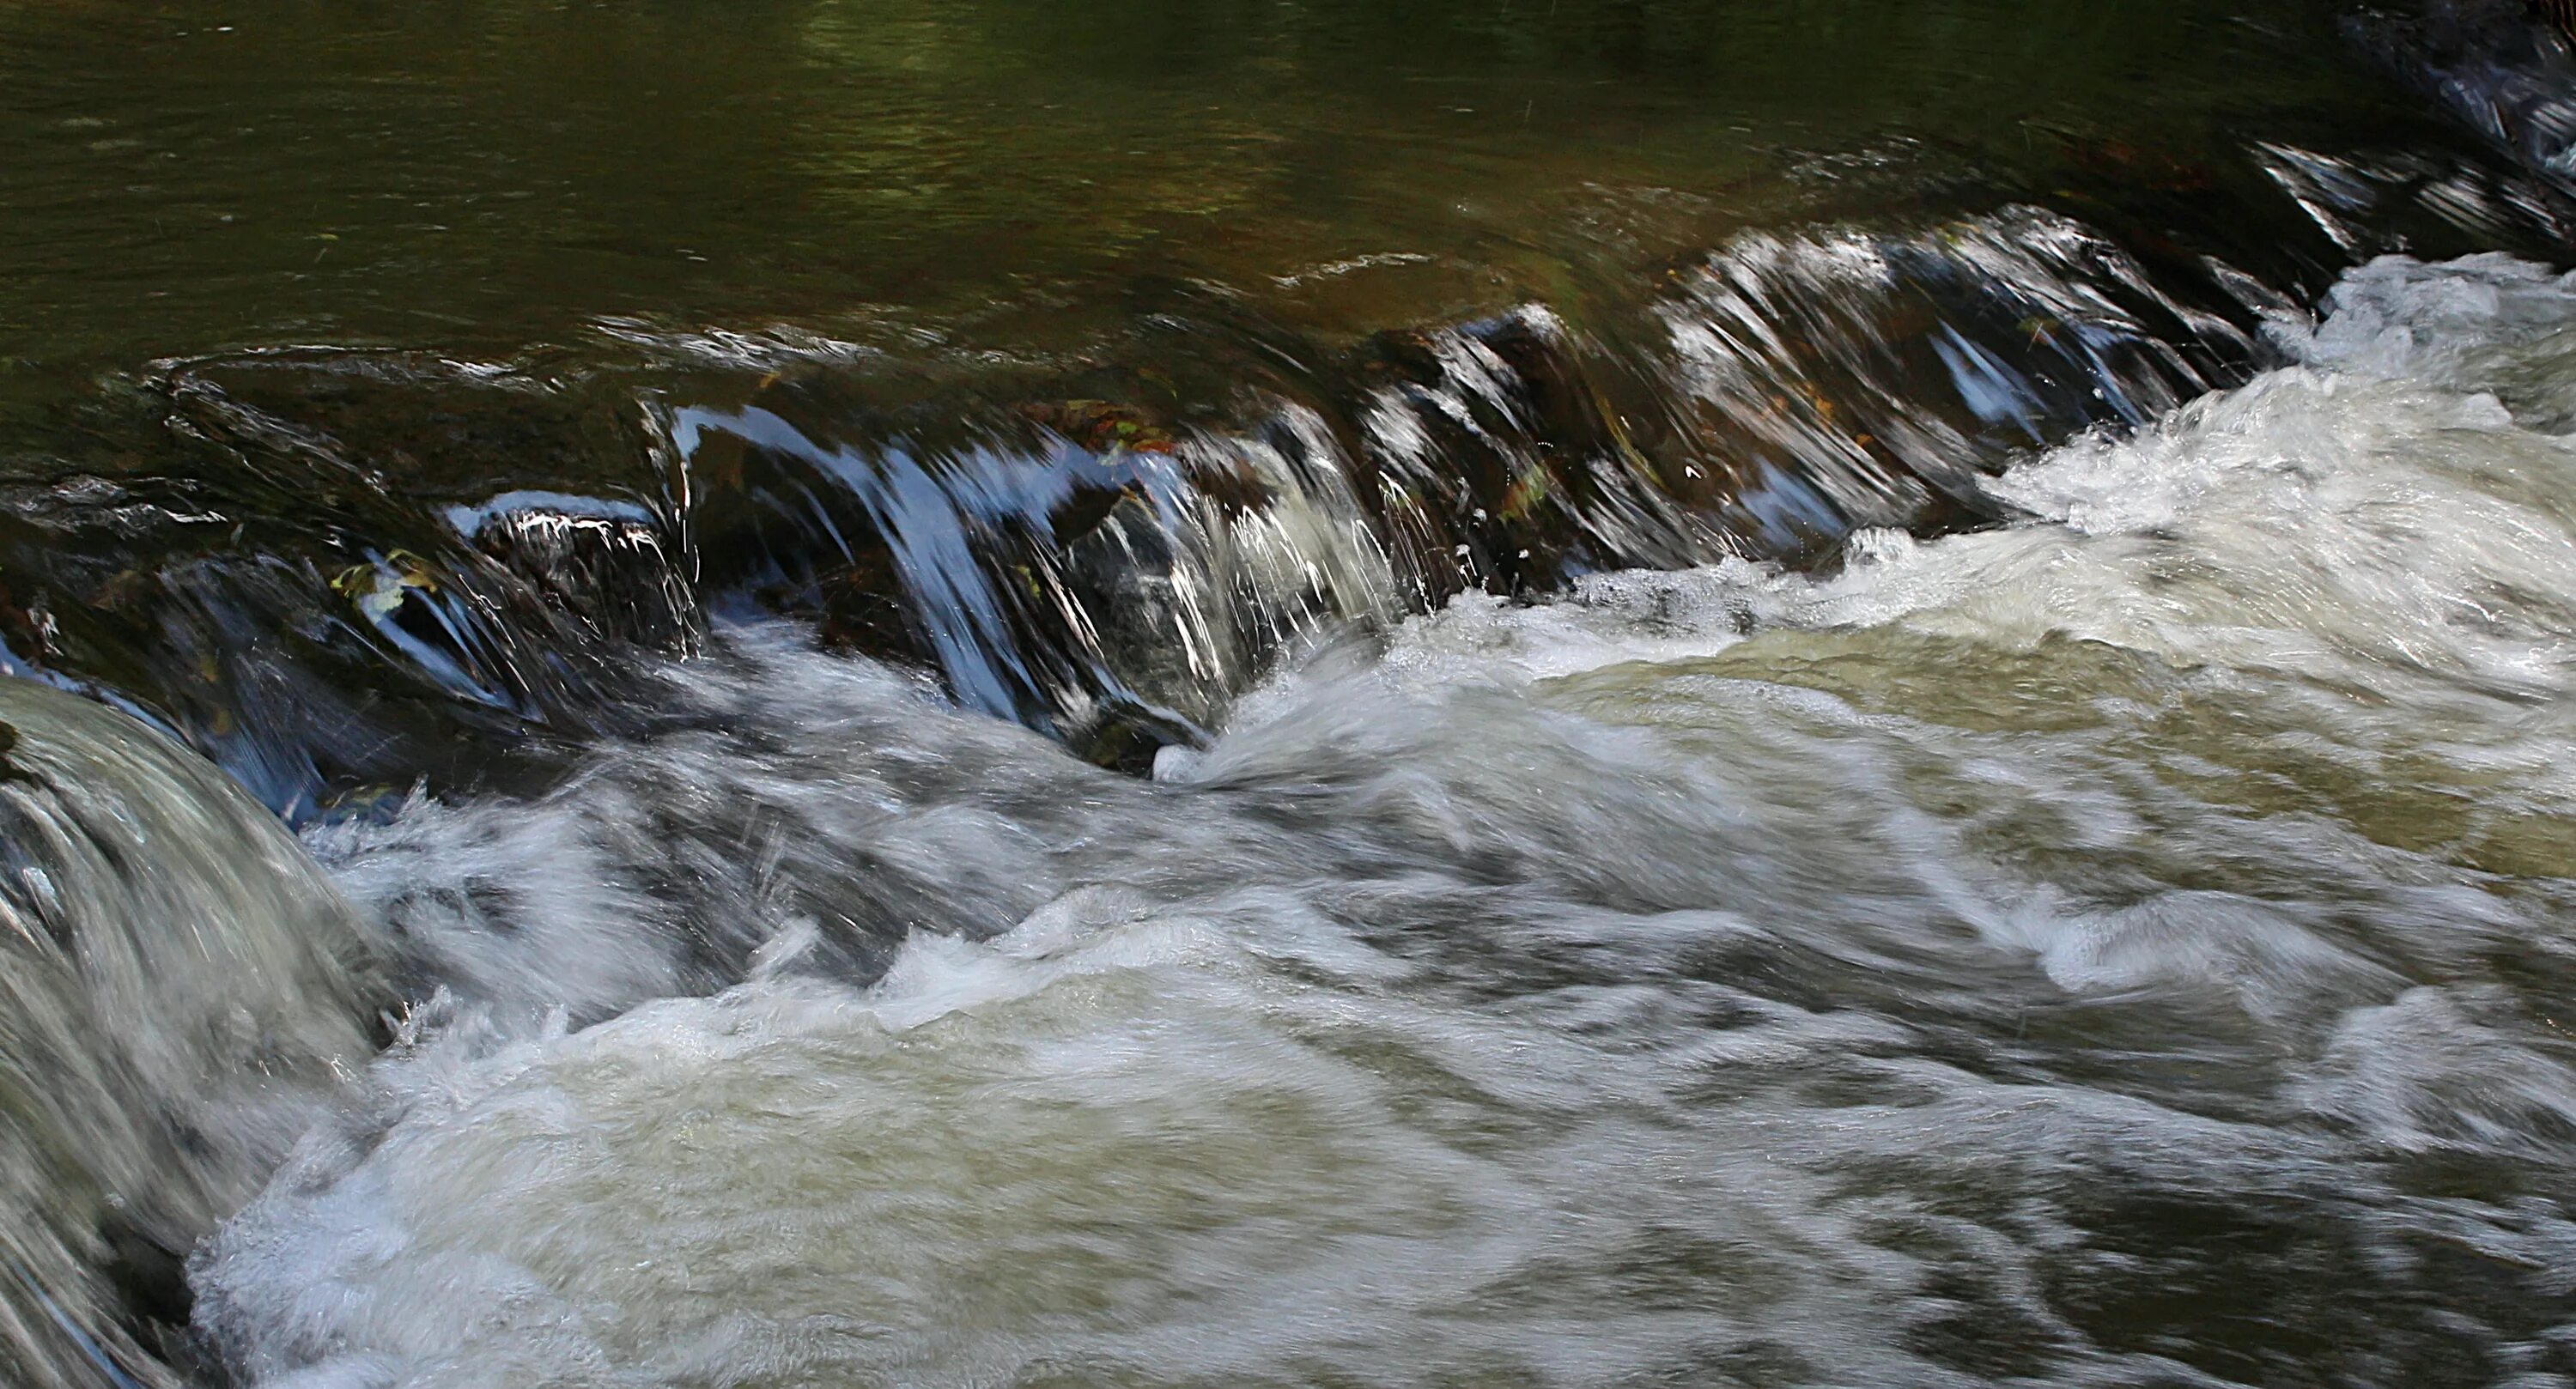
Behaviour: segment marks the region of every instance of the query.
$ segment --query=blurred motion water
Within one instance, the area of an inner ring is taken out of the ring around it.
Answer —
[[[1030,735],[945,709],[924,686],[755,627],[664,677],[693,727],[600,750],[561,790],[342,825],[311,840],[446,988],[374,1070],[375,1104],[319,1134],[197,1264],[201,1323],[244,1374],[300,1384],[647,1383],[1981,1382],[2544,1383],[2570,1371],[2576,1049],[2559,1018],[2572,972],[2568,625],[2576,610],[2567,352],[2576,288],[2497,259],[2359,272],[2289,366],[2171,414],[2131,441],[2082,441],[2009,471],[1997,485],[2030,519],[1924,544],[1875,530],[1826,577],[1738,560],[1684,574],[1612,573],[1535,608],[1465,597],[1371,649],[1333,648],[1262,691],[1209,749],[1144,782],[1086,769]]]
[[[2576,57],[2511,4],[1592,1],[1467,4],[437,3],[395,11],[257,0],[191,9],[0,1],[0,1378],[55,1385],[2576,1384],[2576,702],[2576,281],[2566,280]]]
[[[389,1001],[373,978],[377,937],[274,818],[218,772],[127,716],[25,681],[0,685],[0,1055],[0,1369],[25,1386],[94,1384],[97,1376],[168,1378],[127,1336],[117,1305],[139,1301],[164,1318],[186,1315],[180,1265],[198,1240],[252,1193],[301,1132],[348,1099],[372,1047],[363,1025],[369,1008]]]

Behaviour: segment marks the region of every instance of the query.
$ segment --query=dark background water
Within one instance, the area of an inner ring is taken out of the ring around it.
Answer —
[[[792,324],[858,336],[958,333],[991,342],[1112,319],[1138,277],[1204,276],[1330,326],[1375,328],[1490,307],[1713,241],[1725,230],[1831,205],[2049,192],[2086,169],[2140,183],[2233,162],[2246,137],[2351,143],[2428,121],[2336,35],[2334,8],[2298,0],[2131,3],[1625,0],[975,2],[236,4],[145,6],[12,0],[0,9],[0,379],[19,402],[157,357],[283,343],[425,346],[488,352],[574,335],[603,315],[640,315],[683,327]],[[1372,255],[1429,259],[1290,287],[1276,280]]]

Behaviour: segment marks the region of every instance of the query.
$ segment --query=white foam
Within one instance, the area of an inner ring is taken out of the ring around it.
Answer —
[[[1249,700],[1216,745],[1142,783],[1081,769],[1027,736],[937,711],[866,668],[754,645],[710,695],[724,726],[618,751],[551,802],[424,811],[339,856],[368,897],[483,876],[511,919],[424,944],[467,983],[377,1068],[377,1112],[317,1136],[197,1266],[204,1322],[249,1382],[307,1384],[1610,1382],[1632,1376],[1964,1384],[1974,1363],[2074,1381],[2177,1374],[2099,1310],[2201,1287],[2189,1238],[2134,1212],[2186,1208],[2312,1248],[2337,1281],[2311,1315],[2383,1330],[2439,1302],[2415,1253],[2429,1240],[2521,1259],[2574,1245],[2563,1214],[2417,1189],[2403,1161],[2436,1150],[2564,1182],[2576,1060],[2539,1011],[2568,959],[2576,465],[2541,387],[2576,305],[2564,280],[2485,259],[2356,271],[2314,331],[2282,330],[2300,361],[2124,438],[2079,439],[2001,480],[2025,521],[1931,542],[1870,533],[1823,577],[1740,563],[1684,575],[1607,575],[1537,608],[1469,598],[1401,628],[1382,658],[1334,647]],[[662,851],[735,883],[620,946],[617,914],[658,911],[635,877]],[[736,879],[707,831],[642,831],[661,795],[692,797],[691,824],[761,826],[772,867]],[[677,939],[750,941],[708,997],[654,999]],[[871,985],[835,913],[917,928]],[[506,960],[535,961],[547,988],[510,988]],[[1941,1349],[1966,1323],[1984,1361]]]

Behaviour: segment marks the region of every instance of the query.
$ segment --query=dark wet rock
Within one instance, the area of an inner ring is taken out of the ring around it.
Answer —
[[[825,572],[816,578],[817,632],[821,641],[832,649],[916,663],[927,659],[905,599],[905,592],[889,549],[879,543],[854,546],[846,563]],[[795,601],[790,593],[774,590],[761,594],[765,604],[776,610],[792,610]]]
[[[631,474],[652,462],[639,445],[635,407],[621,392],[597,393],[592,375],[541,355],[516,362],[466,362],[426,353],[302,348],[155,364],[150,382],[170,402],[175,423],[256,451],[278,485],[323,487],[353,505],[365,505],[374,492],[458,502],[510,490],[532,477],[607,481],[646,491],[658,480]]]
[[[698,646],[705,626],[677,527],[639,503],[532,491],[511,491],[474,505],[449,507],[448,514],[460,535],[538,594],[549,607],[577,621],[599,642],[637,646],[672,655],[687,655]]]
[[[1495,319],[1436,332],[1379,335],[1363,373],[1372,385],[1362,420],[1363,456],[1382,481],[1375,500],[1418,597],[1434,604],[1465,588],[1509,594],[1551,592],[1574,574],[1627,565],[1668,567],[1718,558],[1740,550],[1707,516],[1676,506],[1614,412],[1599,398],[1583,346],[1550,313],[1526,308]]]
[[[1338,345],[1301,338],[1221,294],[1176,288],[1145,338],[1092,364],[984,371],[815,360],[570,372],[532,363],[472,365],[416,354],[301,351],[162,365],[146,392],[190,456],[186,480],[136,475],[29,492],[16,511],[35,530],[82,533],[84,560],[7,565],[81,597],[77,621],[20,651],[132,690],[278,803],[313,813],[463,747],[612,726],[622,651],[687,654],[714,612],[764,610],[809,620],[827,644],[936,670],[961,703],[1046,730],[1106,764],[1143,765],[1160,746],[1203,741],[1230,699],[1286,651],[1339,623],[1385,621],[1469,590],[1535,596],[1600,569],[1821,554],[1854,525],[1939,528],[1991,518],[1960,449],[1995,459],[2104,419],[2130,420],[2197,380],[2193,321],[2114,305],[2122,264],[2037,264],[2028,222],[1972,232],[2022,257],[1945,252],[1935,238],[1881,238],[1881,280],[1846,284],[1799,268],[1833,249],[1823,241],[1742,246],[1695,270],[1607,335],[1579,332],[1541,307]],[[2047,311],[2012,298],[2036,264],[2101,299]],[[332,711],[322,736],[276,737],[296,705]],[[1732,342],[1740,383],[1719,383],[1706,343]],[[1962,359],[1991,378],[1962,396]]]
[[[2567,26],[2568,7],[2556,0],[2525,4],[2509,0],[2432,0],[2419,11],[2401,15],[2372,14],[2353,21],[2355,39],[2402,82],[2447,111],[2492,144],[2509,152],[2562,193],[2576,193],[2576,50]]]
[[[1926,235],[1748,241],[1695,268],[1616,323],[1581,332],[1541,307],[1337,344],[1308,339],[1205,287],[1168,286],[1137,340],[1085,363],[977,368],[722,352],[690,367],[690,339],[660,343],[644,367],[461,363],[424,354],[302,350],[160,365],[144,394],[187,456],[182,477],[101,477],[27,493],[16,512],[33,530],[84,538],[12,565],[81,604],[55,635],[14,648],[134,692],[281,804],[318,808],[438,758],[439,744],[579,734],[613,720],[623,652],[688,653],[714,611],[765,610],[809,620],[830,645],[935,669],[961,703],[1043,729],[1121,765],[1206,736],[1231,696],[1316,632],[1435,606],[1464,590],[1536,596],[1598,569],[1821,554],[1855,525],[1941,528],[1991,519],[1977,470],[2089,424],[2134,421],[2213,379],[2216,332],[2072,225],[2017,214]],[[321,737],[277,738],[294,705],[333,711]],[[1876,279],[1828,274],[1847,242],[1869,252]]]
[[[1283,657],[1336,628],[1387,623],[1469,591],[1535,598],[1607,568],[1676,568],[1732,557],[1819,563],[1862,526],[1934,532],[2001,520],[1984,480],[2016,459],[2086,429],[2126,429],[2261,366],[2260,320],[2289,316],[2344,257],[2445,229],[2554,227],[2548,200],[2490,168],[2262,146],[2235,160],[2151,154],[2071,132],[2049,132],[2086,174],[2048,195],[2143,232],[2119,245],[2067,213],[2020,205],[1944,224],[1752,234],[1675,265],[1648,291],[1331,340],[1268,319],[1245,297],[1203,282],[1139,282],[1131,320],[1082,357],[1024,358],[925,347],[916,358],[801,336],[603,326],[608,345],[477,364],[421,353],[303,349],[161,364],[78,431],[114,443],[87,466],[0,492],[0,634],[17,666],[121,691],[296,817],[365,812],[387,786],[543,772],[561,747],[640,726],[635,668],[696,650],[724,622],[766,613],[808,623],[826,645],[934,672],[959,703],[1044,731],[1100,763],[1141,768],[1160,747],[1204,741],[1237,694]],[[2316,236],[2246,238],[2223,210],[2248,199],[2288,203]]]
[[[1218,683],[1227,672],[1242,668],[1246,659],[1229,625],[1195,623],[1192,608],[1217,599],[1209,590],[1223,579],[1197,570],[1149,499],[1129,493],[1099,522],[1064,545],[1061,572],[1104,652],[1133,653],[1123,665],[1127,684],[1151,701],[1173,710],[1201,728],[1213,726],[1221,711]]]
[[[1042,427],[1097,455],[1122,450],[1143,453],[1172,453],[1178,445],[1171,427],[1140,407],[1105,400],[1079,399],[1061,402],[1032,402],[1022,407],[1022,413]]]
[[[98,468],[0,488],[0,568],[12,582],[0,599],[0,631],[16,668],[116,690],[236,773],[271,805],[301,820],[368,784],[478,778],[523,745],[585,736],[616,717],[633,653],[686,651],[701,626],[666,526],[634,519],[651,505],[548,495],[541,506],[491,481],[605,452],[609,466],[650,468],[658,458],[639,412],[628,442],[607,449],[586,433],[596,399],[493,380],[509,374],[374,354],[300,353],[160,366],[139,390],[101,404],[82,432],[116,439],[151,430],[163,441],[159,458],[125,452]]]

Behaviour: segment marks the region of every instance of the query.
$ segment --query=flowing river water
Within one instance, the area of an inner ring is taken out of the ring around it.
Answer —
[[[34,1389],[468,1386],[2576,1385],[2576,276],[2576,56],[2513,7],[2178,3],[884,3],[123,6],[0,4],[0,1380]]]

